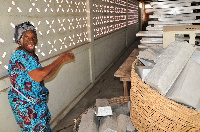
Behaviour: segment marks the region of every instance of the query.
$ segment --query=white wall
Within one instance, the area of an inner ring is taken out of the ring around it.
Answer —
[[[94,56],[95,60],[94,62],[95,72],[95,78],[97,78],[102,71],[106,69],[105,68],[120,54],[121,51],[125,49],[126,43],[126,32],[123,30],[116,33],[113,34],[115,35],[110,35],[106,37],[104,38],[106,39],[101,39],[98,41],[94,43]]]

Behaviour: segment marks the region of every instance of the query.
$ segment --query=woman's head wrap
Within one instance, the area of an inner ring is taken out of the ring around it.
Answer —
[[[28,21],[29,22],[25,22],[15,26],[15,32],[14,35],[15,41],[17,44],[22,35],[24,31],[32,30],[35,31],[36,34],[36,30],[34,26]]]

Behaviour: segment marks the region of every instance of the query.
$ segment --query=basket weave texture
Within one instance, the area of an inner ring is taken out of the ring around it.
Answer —
[[[108,99],[109,104],[114,104],[114,103],[122,105],[126,104],[130,101],[130,97],[128,96],[121,96],[117,97],[114,97],[110,99]],[[81,119],[84,113],[85,115],[88,111],[88,110],[96,107],[97,106],[93,105],[91,106],[84,111],[78,118],[74,120],[74,124],[75,123],[73,128],[73,132],[78,132],[80,123],[81,121]]]
[[[137,130],[142,132],[145,131],[165,131],[182,132],[191,131],[200,132],[200,112],[177,103],[161,95],[157,92],[149,87],[147,84],[143,83],[141,79],[135,71],[135,65],[139,65],[139,60],[136,59],[132,64],[131,79],[130,100],[131,102],[130,117],[133,124]]]

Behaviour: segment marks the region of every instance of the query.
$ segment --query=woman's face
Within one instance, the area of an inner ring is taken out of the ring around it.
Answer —
[[[23,33],[21,39],[19,41],[20,46],[27,52],[31,54],[34,52],[36,44],[37,44],[37,36],[35,32],[31,30],[29,30],[24,32]]]

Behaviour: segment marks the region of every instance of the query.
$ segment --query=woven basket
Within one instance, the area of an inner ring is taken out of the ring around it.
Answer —
[[[129,96],[119,96],[121,97],[116,97],[109,99],[108,100],[108,101],[111,105],[111,103],[116,103],[122,105],[127,104],[129,102],[130,98]],[[82,115],[87,113],[89,109],[94,108],[96,107],[94,105],[88,108],[82,113],[78,119],[75,119],[75,123],[73,128],[73,132],[78,132],[79,129],[79,125],[81,121]]]
[[[179,132],[194,131],[199,132],[200,130],[200,112],[177,103],[161,95],[157,92],[149,87],[147,84],[143,83],[141,79],[137,74],[135,71],[135,65],[137,65],[139,61],[137,59],[133,62],[132,66],[131,77],[131,83],[130,98],[131,104],[130,117],[132,121],[133,124],[138,131],[165,131],[170,132],[168,131]]]

